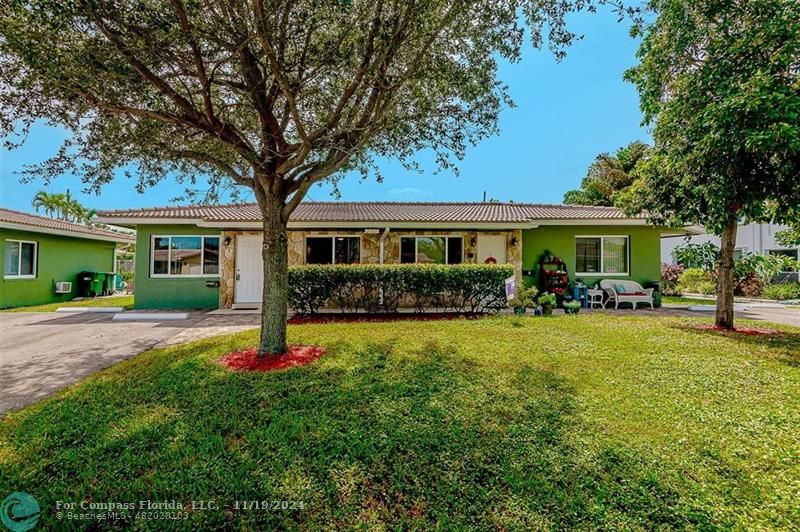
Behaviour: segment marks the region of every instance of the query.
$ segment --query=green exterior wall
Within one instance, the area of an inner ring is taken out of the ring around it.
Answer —
[[[37,273],[34,279],[12,279],[0,278],[0,308],[17,307],[72,300],[77,294],[77,274],[82,271],[92,271],[109,272],[114,270],[114,242],[69,237],[26,231],[0,229],[0,262],[5,263],[5,240],[20,240],[37,242]],[[72,292],[67,294],[55,294],[55,282],[72,281]]]
[[[664,229],[659,227],[645,226],[542,226],[538,228],[523,231],[523,271],[533,270],[535,276],[526,278],[527,283],[538,283],[538,262],[546,249],[566,262],[570,283],[575,281],[575,236],[629,236],[629,276],[611,276],[602,274],[578,276],[588,285],[593,286],[602,279],[631,279],[643,285],[647,282],[660,281],[660,234]]]
[[[540,256],[547,250],[560,257],[566,262],[571,283],[575,278],[575,235],[629,236],[629,263],[630,275],[625,277],[602,275],[580,277],[591,286],[605,277],[619,279],[631,279],[643,284],[660,279],[660,235],[664,228],[647,226],[545,226],[523,231],[523,270],[534,270],[535,276],[526,278],[526,283],[535,283],[538,279],[538,264]],[[136,288],[135,309],[202,309],[219,308],[219,286],[207,286],[208,282],[219,281],[219,276],[154,278],[150,274],[151,237],[155,235],[197,235],[220,236],[220,230],[189,225],[138,225],[137,229]]]
[[[219,307],[219,286],[209,287],[206,283],[220,280],[218,276],[155,278],[150,276],[151,252],[151,236],[199,235],[220,236],[220,230],[198,227],[190,225],[138,225],[137,231],[135,286],[135,300],[134,307],[138,309],[210,309]]]

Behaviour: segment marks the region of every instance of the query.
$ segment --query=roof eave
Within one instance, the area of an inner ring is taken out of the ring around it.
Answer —
[[[118,237],[110,235],[104,235],[78,232],[30,225],[10,222],[0,222],[0,228],[53,235],[94,240],[123,243],[131,243],[135,242],[135,238],[122,235]]]

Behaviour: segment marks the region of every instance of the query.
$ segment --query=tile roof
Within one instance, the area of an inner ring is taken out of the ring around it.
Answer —
[[[115,232],[89,226],[21,212],[8,209],[0,208],[0,225],[7,224],[13,225],[22,230],[28,230],[34,232],[67,234],[71,236],[122,242],[131,242],[135,240],[133,236],[125,233]]]
[[[293,222],[376,222],[479,223],[522,223],[540,220],[622,220],[630,218],[616,208],[572,205],[559,205],[491,202],[476,203],[422,202],[302,202],[289,219]],[[256,203],[242,204],[185,206],[106,211],[99,212],[99,217],[113,222],[114,218],[135,219],[196,219],[208,222],[254,222],[260,220],[260,212]]]

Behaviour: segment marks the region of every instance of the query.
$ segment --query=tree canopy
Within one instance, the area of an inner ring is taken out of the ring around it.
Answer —
[[[566,27],[566,14],[575,9],[591,9],[610,0],[203,0],[0,0],[0,135],[22,132],[39,118],[68,129],[71,135],[55,156],[29,171],[46,179],[68,172],[80,175],[89,188],[97,190],[113,178],[115,169],[126,168],[141,190],[172,174],[192,187],[200,175],[211,182],[207,196],[214,200],[222,187],[233,184],[251,188],[263,215],[264,302],[262,313],[262,353],[277,353],[285,350],[287,272],[286,225],[291,213],[314,183],[341,178],[345,170],[375,171],[375,157],[394,157],[412,167],[415,153],[431,149],[440,168],[451,168],[470,145],[497,131],[499,111],[509,100],[508,88],[498,77],[498,60],[518,61],[527,29],[535,47],[547,42],[558,56],[575,37]]]
[[[646,143],[635,141],[617,150],[614,154],[604,153],[599,154],[589,168],[586,175],[582,180],[580,188],[566,192],[564,196],[564,203],[571,204],[603,206],[614,206],[619,204],[624,193],[630,189],[637,177],[635,169],[638,163],[647,155],[649,147]]]
[[[777,232],[775,236],[777,242],[781,245],[788,247],[800,246],[800,226],[792,226]]]
[[[655,222],[673,225],[699,223],[721,237],[718,292],[717,325],[733,327],[733,254],[738,220],[784,222],[798,219],[800,211],[800,6],[795,0],[704,0],[693,2],[654,0],[648,3],[656,18],[638,30],[644,39],[637,53],[640,63],[625,74],[637,86],[646,123],[653,124],[654,153],[641,166],[640,207],[646,208]]]
[[[643,172],[647,185],[643,188],[647,207],[657,219],[678,223],[701,223],[718,235],[730,220],[742,217],[750,221],[775,221],[779,223],[798,219],[800,212],[800,49],[800,5],[792,0],[764,0],[679,2],[658,0],[649,3],[657,16],[654,23],[640,28],[644,38],[637,55],[641,62],[625,74],[637,86],[646,123],[653,124],[654,151]]]

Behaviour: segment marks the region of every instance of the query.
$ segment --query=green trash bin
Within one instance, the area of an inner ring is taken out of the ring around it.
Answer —
[[[116,274],[112,272],[105,272],[105,278],[103,282],[103,289],[102,291],[103,295],[111,295],[114,293],[116,280]]]
[[[105,282],[106,274],[101,272],[94,272],[90,290],[92,298],[103,294],[103,290],[104,282]]]

